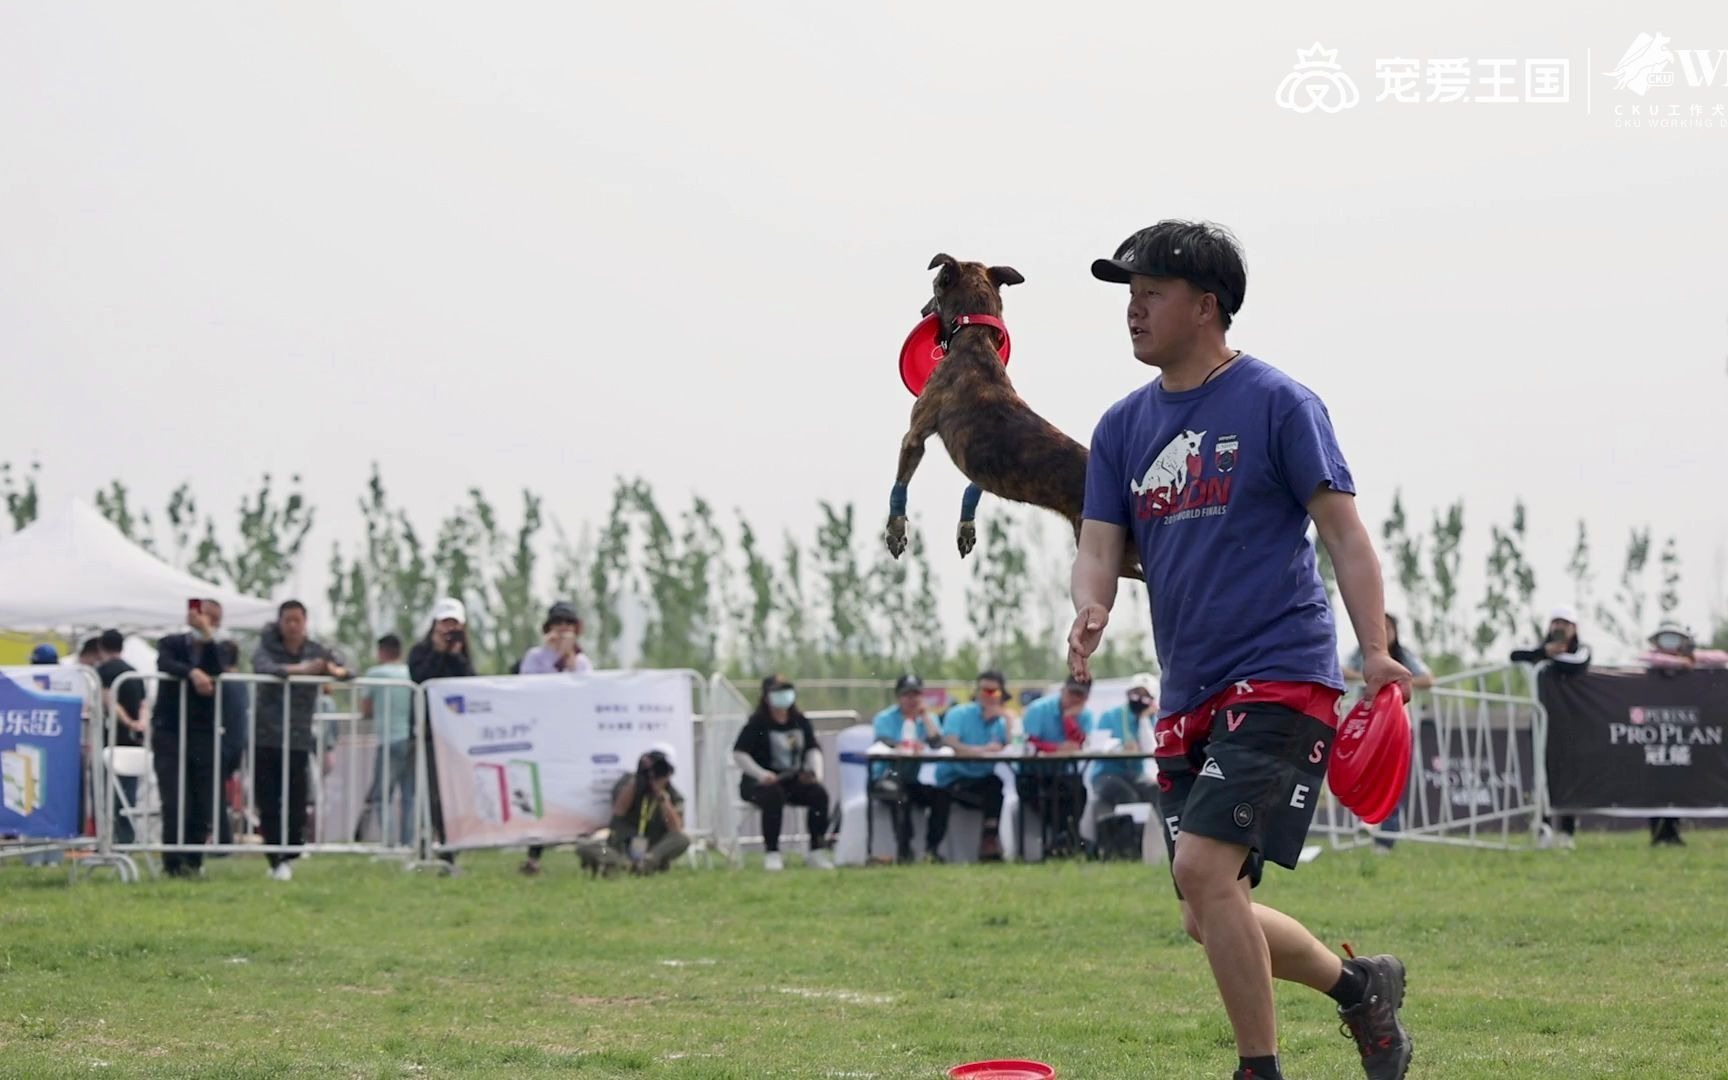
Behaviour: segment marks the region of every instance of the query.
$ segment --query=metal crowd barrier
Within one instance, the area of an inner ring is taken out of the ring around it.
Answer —
[[[1318,809],[1312,832],[1325,836],[1336,849],[1360,846],[1377,840],[1421,842],[1504,850],[1534,846],[1548,803],[1545,758],[1548,723],[1529,669],[1515,665],[1473,670],[1439,678],[1430,690],[1416,692],[1409,707],[1413,731],[1410,777],[1397,830],[1386,823],[1371,828],[1340,805],[1328,789]]]
[[[170,752],[160,754],[155,719],[148,720],[142,749],[148,761],[131,808],[116,804],[120,786],[108,754],[93,754],[106,765],[98,782],[98,852],[116,859],[175,854],[360,854],[413,861],[427,859],[426,771],[421,734],[425,723],[424,694],[409,680],[370,678],[338,680],[325,676],[273,676],[230,672],[214,679],[214,721],[208,732],[192,731],[188,717],[189,683],[158,672],[128,672],[114,681],[113,693],[130,680],[158,688],[168,682],[181,683],[177,727]],[[391,747],[376,734],[388,717],[361,718],[359,710],[311,710],[313,748],[293,750],[293,690],[309,686],[352,696],[369,689],[409,691],[412,710],[407,765],[416,780],[411,798],[393,769]],[[224,716],[223,685],[246,686],[245,745],[233,773],[223,771],[223,735],[231,718]],[[258,750],[281,750],[275,811],[278,836],[273,844],[262,835]],[[190,771],[210,769],[208,827],[202,836],[187,836],[187,783]],[[282,694],[282,742],[261,748],[257,736],[258,705],[261,695]],[[229,812],[222,794],[230,775],[238,775],[242,798],[231,842],[220,843],[221,817]],[[161,819],[161,783],[171,769],[175,794],[173,820]],[[298,763],[307,767],[305,805],[292,806],[292,770]],[[126,813],[143,832],[127,844],[116,841],[117,817]],[[342,748],[340,783],[327,782],[326,751]],[[117,747],[118,717],[110,711],[104,715],[104,746]],[[293,814],[299,814],[306,830],[299,844],[289,843]],[[412,816],[408,843],[401,843],[401,813]],[[377,839],[359,837],[375,810]],[[347,813],[333,814],[334,793],[345,793]],[[400,810],[391,804],[398,790],[406,796]]]

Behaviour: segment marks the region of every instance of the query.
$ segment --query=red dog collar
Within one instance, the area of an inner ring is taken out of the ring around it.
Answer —
[[[1011,349],[1010,337],[1003,322],[998,318],[986,315],[965,315],[958,318],[946,336],[941,334],[942,324],[938,315],[932,314],[921,319],[903,343],[899,363],[903,383],[915,397],[919,395],[937,366],[946,355],[945,343],[959,328],[969,325],[985,326],[997,330],[1000,335],[997,352],[1003,364],[1007,365]]]

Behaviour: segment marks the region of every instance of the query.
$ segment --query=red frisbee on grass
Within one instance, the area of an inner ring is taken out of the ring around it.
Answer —
[[[993,1060],[969,1063],[953,1067],[947,1073],[949,1080],[1049,1080],[1055,1076],[1054,1068],[1042,1063],[1023,1060]]]
[[[915,398],[920,394],[946,353],[939,343],[941,321],[939,316],[933,313],[920,320],[906,338],[900,353],[899,370],[904,384]],[[1005,330],[1000,335],[1001,341],[997,351],[1005,367],[1008,362],[1012,346]]]
[[[1411,743],[1408,719],[1399,687],[1388,683],[1372,701],[1363,700],[1348,712],[1338,729],[1328,770],[1328,785],[1339,802],[1369,824],[1377,824],[1389,816],[1403,792],[1408,779]]]

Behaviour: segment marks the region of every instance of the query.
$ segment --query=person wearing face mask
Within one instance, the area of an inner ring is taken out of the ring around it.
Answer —
[[[465,628],[465,606],[458,598],[446,597],[435,603],[427,635],[411,649],[408,664],[410,677],[417,685],[433,679],[468,677],[475,675]],[[433,741],[424,730],[414,735],[422,740],[421,747],[428,779],[427,799],[434,836],[440,844],[446,840]],[[454,852],[445,852],[439,856],[453,877],[457,872]]]
[[[214,787],[219,753],[216,745],[215,697],[222,668],[217,645],[222,623],[222,606],[211,598],[195,602],[188,614],[189,632],[167,636],[158,641],[157,668],[164,677],[159,683],[151,730],[152,755],[162,812],[164,843],[202,845],[209,840]],[[202,875],[202,853],[166,852],[162,860],[168,876],[193,877]],[[184,745],[181,737],[182,701],[184,705]],[[181,785],[182,755],[184,760],[184,789]]]
[[[1100,818],[1110,815],[1118,804],[1141,802],[1156,803],[1157,785],[1146,777],[1143,761],[1097,761],[1092,772],[1094,800],[1100,805]],[[1105,732],[1121,741],[1119,752],[1140,753],[1141,722],[1152,714],[1157,702],[1157,682],[1150,673],[1138,673],[1131,678],[1125,704],[1108,710],[1099,719],[1092,730]]]
[[[785,866],[779,849],[784,807],[789,804],[807,807],[811,852],[806,864],[821,869],[834,869],[831,854],[826,850],[830,799],[822,781],[822,756],[812,724],[795,706],[796,694],[793,683],[780,674],[763,679],[761,701],[734,743],[734,758],[742,773],[740,797],[760,808],[765,852],[764,869],[777,872]]]
[[[1640,661],[1652,672],[1672,676],[1699,666],[1695,639],[1686,626],[1671,620],[1664,620],[1648,640],[1651,648],[1640,656]],[[1681,836],[1679,819],[1674,817],[1654,817],[1649,819],[1652,846],[1683,846],[1684,842]]]

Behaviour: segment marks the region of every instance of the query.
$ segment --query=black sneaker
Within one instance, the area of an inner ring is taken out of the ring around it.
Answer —
[[[1401,961],[1391,955],[1351,958],[1368,981],[1362,1003],[1349,1008],[1340,1007],[1341,1033],[1353,1038],[1361,1054],[1364,1071],[1371,1080],[1402,1080],[1407,1074],[1412,1057],[1412,1041],[1401,1022],[1399,1014],[1405,995],[1405,968]]]

